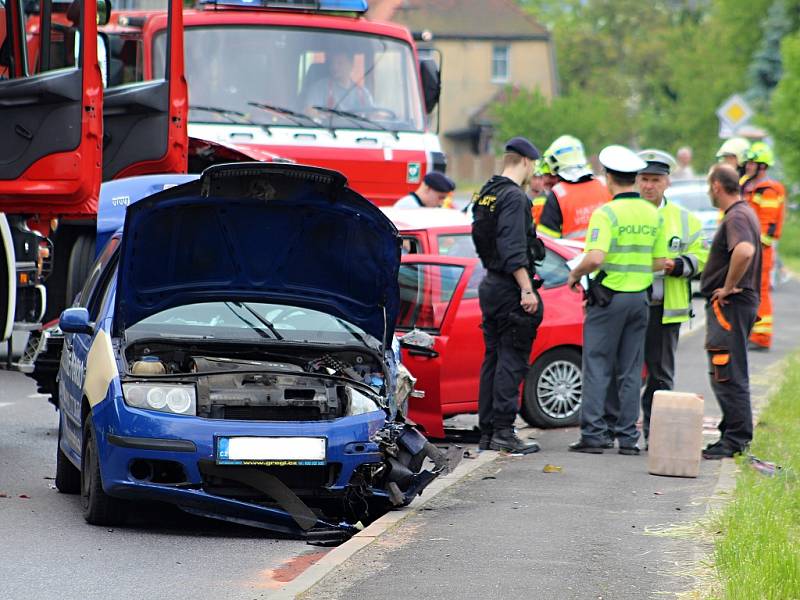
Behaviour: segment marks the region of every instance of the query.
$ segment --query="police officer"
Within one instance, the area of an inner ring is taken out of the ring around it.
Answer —
[[[422,183],[417,190],[399,199],[394,205],[395,208],[441,207],[448,196],[456,187],[454,182],[442,172],[433,171],[426,174]]]
[[[670,172],[676,163],[669,154],[659,150],[644,150],[638,154],[648,165],[638,173],[637,182],[641,196],[657,207],[662,219],[667,247],[667,259],[664,271],[656,274],[651,288],[649,318],[645,342],[644,358],[647,369],[646,385],[642,397],[643,428],[645,439],[649,437],[649,426],[653,395],[657,390],[672,390],[674,382],[675,358],[681,324],[692,317],[690,280],[701,272],[708,256],[707,244],[702,232],[702,223],[694,214],[663,196],[670,183]]]
[[[473,223],[472,236],[478,254],[487,272],[479,287],[479,293],[485,349],[485,354],[480,376],[479,402],[480,448],[527,454],[540,450],[537,443],[525,443],[517,437],[513,425],[517,415],[520,385],[524,377],[537,328],[542,319],[543,307],[537,291],[541,281],[535,280],[535,261],[544,257],[544,246],[536,237],[531,217],[531,203],[523,190],[530,181],[539,152],[528,139],[517,137],[510,140],[505,147],[502,175],[493,176],[473,198]]]
[[[588,288],[583,337],[583,395],[581,409],[581,438],[569,446],[570,451],[602,454],[611,437],[604,419],[605,399],[615,372],[620,409],[615,432],[620,454],[639,455],[637,423],[639,413],[640,387],[645,335],[648,317],[647,290],[653,282],[653,271],[664,269],[667,251],[661,219],[655,206],[640,197],[635,191],[636,174],[648,165],[629,149],[621,146],[609,146],[600,151],[599,160],[606,170],[609,190],[613,195],[612,201],[596,209],[590,219],[584,259],[569,273],[568,284],[576,292],[581,278],[598,271]]]

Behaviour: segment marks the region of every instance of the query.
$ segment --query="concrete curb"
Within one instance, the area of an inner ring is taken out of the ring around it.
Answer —
[[[481,467],[491,463],[501,456],[500,452],[486,451],[481,453],[474,459],[464,459],[452,473],[436,479],[406,508],[390,512],[381,517],[346,542],[332,550],[294,579],[281,587],[269,593],[270,600],[290,600],[307,591],[335,569],[396,525],[411,516],[446,489],[457,483]]]

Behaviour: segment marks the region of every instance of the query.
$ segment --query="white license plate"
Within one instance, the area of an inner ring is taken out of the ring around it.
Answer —
[[[324,465],[326,458],[326,439],[319,437],[218,437],[217,442],[217,464],[262,465],[284,465],[288,466],[297,465],[305,466],[312,465]]]

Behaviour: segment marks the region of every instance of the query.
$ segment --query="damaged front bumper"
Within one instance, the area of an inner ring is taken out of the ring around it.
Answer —
[[[111,496],[134,500],[152,500],[172,503],[189,513],[254,526],[315,541],[334,543],[346,539],[390,508],[407,505],[438,476],[452,470],[461,458],[460,448],[445,453],[429,443],[416,429],[404,423],[386,422],[384,413],[379,411],[330,421],[257,423],[184,417],[138,410],[116,403],[109,403],[95,408],[93,416],[97,430],[103,488]],[[222,464],[218,458],[217,442],[221,437],[325,438],[326,450],[324,464]]]

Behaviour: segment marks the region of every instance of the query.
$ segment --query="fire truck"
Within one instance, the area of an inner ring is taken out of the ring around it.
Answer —
[[[157,78],[112,86],[108,80],[117,65],[108,35],[98,32],[98,26],[108,22],[110,7],[106,0],[78,0],[68,3],[40,0],[36,5],[20,0],[0,0],[0,141],[0,298],[0,340],[8,340],[13,329],[34,329],[45,319],[55,317],[78,293],[94,260],[97,205],[102,181],[151,173],[186,172],[188,144],[186,124],[187,90],[182,61],[182,1],[169,0],[164,44],[170,51]]]
[[[410,31],[397,25],[367,21],[367,0],[218,0],[184,11],[185,43],[185,69],[190,92],[189,136],[215,142],[260,159],[259,152],[302,163],[325,167],[345,173],[350,186],[378,205],[388,205],[416,188],[428,170],[445,170],[445,162],[434,126],[440,86],[438,63],[432,55],[419,59]],[[162,77],[161,67],[166,49],[168,19],[161,10],[118,10],[104,29],[127,69],[145,80]]]

